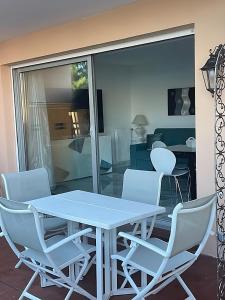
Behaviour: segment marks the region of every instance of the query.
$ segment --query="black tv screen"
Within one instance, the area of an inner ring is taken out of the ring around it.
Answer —
[[[89,94],[88,89],[78,89],[73,92],[72,101],[72,111],[88,110],[89,112]],[[97,102],[98,122],[98,128],[100,133],[104,132],[103,110],[102,94],[102,90],[98,89],[97,92]]]

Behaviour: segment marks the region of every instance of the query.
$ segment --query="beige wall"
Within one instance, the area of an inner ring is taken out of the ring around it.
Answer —
[[[0,44],[0,65],[11,64],[17,62],[61,53],[65,53],[81,49],[85,47],[92,47],[97,45],[129,38],[140,35],[156,32],[189,24],[194,24],[195,30],[195,76],[196,98],[196,133],[198,142],[197,147],[197,165],[198,195],[201,196],[214,192],[214,148],[213,143],[214,125],[214,111],[213,101],[209,93],[206,93],[200,71],[199,70],[208,57],[208,50],[218,44],[224,41],[225,33],[225,0],[219,0],[212,1],[208,0],[160,0],[156,1],[150,0],[140,0],[127,6],[94,17],[86,18],[59,26],[53,27],[18,38]],[[4,123],[0,129],[1,145],[0,154],[1,161],[0,163],[1,171],[16,169],[16,154],[13,115],[13,104],[11,89],[9,79],[9,69],[1,68],[0,101],[0,110],[1,124]],[[210,242],[207,249],[211,254],[215,249],[215,242]]]
[[[11,82],[12,84],[10,68],[7,66],[0,66],[0,125],[0,138],[1,142],[0,153],[0,172],[11,171],[16,169],[17,165],[16,142],[15,126],[14,117],[14,108],[12,91],[12,87]]]

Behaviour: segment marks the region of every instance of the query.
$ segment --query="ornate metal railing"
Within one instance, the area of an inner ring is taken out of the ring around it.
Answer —
[[[225,76],[224,72],[225,64],[225,45],[223,45],[218,55],[217,60],[215,71],[215,91],[214,95],[215,101],[215,150],[216,180],[216,189],[218,197],[217,206],[217,256],[218,260],[217,269],[217,273],[218,289],[217,295],[219,300],[225,300],[225,101],[223,101],[225,97],[223,91],[225,87]]]

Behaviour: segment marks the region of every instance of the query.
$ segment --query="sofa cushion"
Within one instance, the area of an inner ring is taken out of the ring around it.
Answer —
[[[152,149],[152,144],[156,141],[161,141],[162,139],[162,135],[164,134],[160,133],[156,133],[152,134],[147,134],[146,139],[147,145],[147,149],[150,150]]]
[[[162,133],[162,141],[168,146],[181,144],[185,144],[187,139],[190,137],[195,137],[195,128],[157,128],[154,133]]]
[[[147,143],[143,143],[139,144],[134,144],[130,145],[130,164],[131,162],[130,168],[134,169],[145,170],[153,170],[153,167],[150,158],[150,152],[147,148]],[[195,129],[193,128],[158,128],[155,130],[155,134],[159,133],[162,134],[161,139],[168,146],[180,144],[185,144],[187,139],[192,136],[193,137],[195,137]],[[185,153],[177,153],[176,156],[178,165],[179,164],[186,164],[187,166],[188,161]]]

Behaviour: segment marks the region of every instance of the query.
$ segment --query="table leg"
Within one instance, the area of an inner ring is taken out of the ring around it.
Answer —
[[[49,279],[48,281],[44,276],[40,275],[40,279],[41,287],[45,287],[49,286]],[[44,219],[44,215],[40,214],[41,218],[40,216],[40,225],[42,234],[44,235],[45,232],[44,227],[44,221],[43,223]],[[50,283],[51,286],[53,284],[51,283]],[[20,260],[18,263],[21,262]]]
[[[144,240],[146,240],[147,236],[147,219],[145,219],[141,221],[141,238]],[[143,272],[141,272],[141,286],[144,287],[147,285],[147,274]]]
[[[111,292],[111,273],[110,256],[110,232],[109,230],[105,230],[104,233],[104,253],[105,271],[105,299],[109,299]]]
[[[112,293],[116,292],[118,288],[117,285],[117,260],[112,260]],[[117,252],[117,231],[118,230],[114,229],[112,230],[111,231],[111,253],[114,254]]]
[[[196,199],[196,157],[195,153],[190,153],[189,156],[189,167],[191,179],[190,185],[191,183],[191,200]]]
[[[69,268],[69,276],[72,281],[75,281],[75,269],[74,265],[70,265]],[[68,235],[70,235],[74,233],[74,226],[73,222],[69,221],[68,222]],[[76,271],[77,273],[77,268]]]
[[[96,277],[97,295],[97,300],[103,300],[103,258],[102,239],[102,229],[98,227],[96,227]]]

